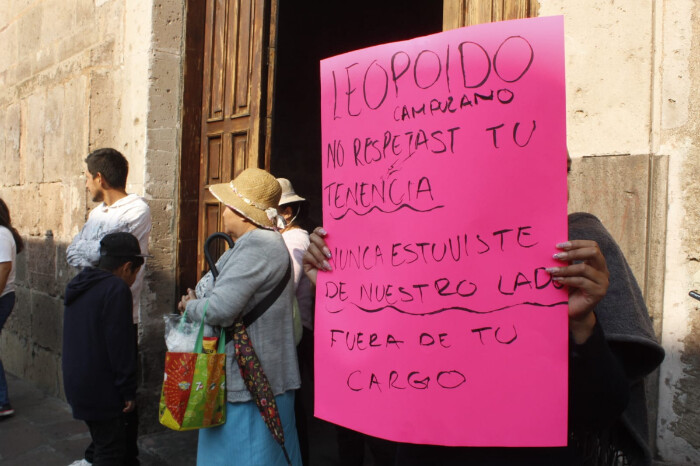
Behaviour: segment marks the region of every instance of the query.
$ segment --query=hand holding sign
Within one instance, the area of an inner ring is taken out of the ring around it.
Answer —
[[[605,259],[596,241],[582,240],[574,240],[556,245],[565,252],[557,253],[554,257],[560,260],[576,262],[569,266],[549,268],[548,272],[560,283],[569,286],[570,290],[569,299],[569,327],[576,342],[580,344],[586,341],[591,334],[595,323],[594,307],[606,294],[609,283],[609,274]]]

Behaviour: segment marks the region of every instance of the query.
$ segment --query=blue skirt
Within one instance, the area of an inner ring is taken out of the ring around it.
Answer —
[[[197,460],[197,465],[206,466],[287,466],[281,446],[274,439],[253,401],[242,403],[227,403],[226,423],[221,426],[199,430]],[[275,397],[282,423],[285,439],[285,447],[294,466],[301,466],[302,464],[294,412],[294,391],[290,390]]]

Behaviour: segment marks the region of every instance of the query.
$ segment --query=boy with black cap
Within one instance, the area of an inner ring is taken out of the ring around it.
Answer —
[[[129,417],[135,408],[136,386],[136,347],[132,313],[132,295],[130,289],[144,261],[138,241],[131,233],[120,232],[106,235],[100,242],[100,258],[97,268],[86,267],[67,285],[65,296],[65,302],[62,364],[66,397],[72,408],[74,417],[85,421],[91,433],[92,442],[79,464],[110,465],[139,465],[135,440],[129,434]]]

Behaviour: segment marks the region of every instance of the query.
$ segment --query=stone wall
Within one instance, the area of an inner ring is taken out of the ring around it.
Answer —
[[[571,186],[570,210],[587,210],[599,216],[619,242],[644,292],[657,335],[668,353],[659,373],[650,378],[648,386],[652,410],[651,429],[659,464],[700,465],[700,439],[698,431],[700,406],[700,318],[698,302],[688,296],[688,290],[700,288],[700,212],[697,207],[700,197],[697,180],[700,166],[698,124],[700,45],[700,7],[691,0],[591,0],[583,2],[540,0],[540,15],[564,14],[565,20],[567,72],[568,142],[574,165]]]
[[[145,196],[151,206],[153,221],[146,289],[143,295],[140,334],[142,365],[141,396],[146,430],[153,428],[163,355],[161,315],[175,309],[176,216],[196,214],[177,211],[182,83],[184,0],[0,0],[0,196],[8,202],[17,226],[27,241],[27,250],[18,259],[18,304],[0,339],[0,349],[6,369],[58,395],[62,390],[60,363],[63,289],[75,272],[65,262],[65,247],[83,224],[91,206],[84,189],[83,160],[92,148],[111,146],[123,151],[131,163],[128,190]],[[688,297],[688,290],[700,288],[700,184],[696,181],[700,168],[698,119],[700,98],[700,5],[690,0],[588,0],[584,2],[540,0],[540,15],[565,15],[569,149],[574,160],[571,199],[572,210],[587,210],[599,216],[621,244],[644,291],[655,328],[668,354],[657,379],[652,378],[649,388],[659,464],[700,464],[700,303]]]
[[[0,167],[0,195],[10,206],[14,223],[26,240],[28,249],[18,256],[18,303],[0,338],[0,351],[7,370],[38,385],[50,393],[62,395],[61,365],[63,290],[76,271],[65,263],[65,248],[84,223],[92,204],[86,195],[83,158],[93,149],[110,146],[122,151],[130,162],[127,190],[144,196],[151,207],[153,222],[150,244],[152,259],[148,260],[146,284],[142,298],[140,334],[141,366],[140,396],[146,431],[155,424],[155,407],[162,376],[163,349],[161,315],[174,310],[175,294],[175,201],[177,195],[180,107],[182,20],[184,1],[155,2],[140,0],[0,0]]]

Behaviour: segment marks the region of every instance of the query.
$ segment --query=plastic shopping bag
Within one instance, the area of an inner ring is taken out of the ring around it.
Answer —
[[[208,354],[203,351],[204,324],[200,323],[196,334],[194,352],[176,352],[168,351],[166,355],[164,376],[159,409],[159,422],[172,430],[181,431],[217,426],[225,423],[226,386],[225,377],[225,336],[222,330],[219,338],[217,352]],[[202,320],[206,314],[207,302]]]

